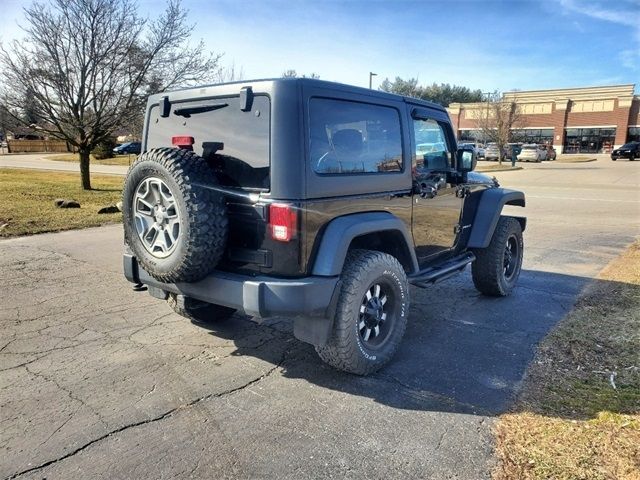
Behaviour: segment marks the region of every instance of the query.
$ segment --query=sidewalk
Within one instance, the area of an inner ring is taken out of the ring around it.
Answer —
[[[79,164],[74,162],[57,161],[49,160],[47,154],[38,153],[36,154],[8,155],[0,155],[0,168],[20,168],[63,171],[74,172],[80,172]],[[94,174],[118,175],[125,176],[128,170],[128,166],[110,165],[99,165],[91,164],[90,168],[90,172]]]

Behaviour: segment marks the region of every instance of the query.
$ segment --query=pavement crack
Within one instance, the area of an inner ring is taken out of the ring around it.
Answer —
[[[445,437],[447,434],[449,429],[445,426],[445,427],[441,435],[440,436],[437,444],[435,450],[439,450]]]
[[[287,352],[285,352],[279,362],[260,376],[249,381],[242,385],[222,392],[209,394],[195,399],[185,404],[180,405],[152,418],[136,422],[131,423],[110,431],[59,457],[21,471],[13,474],[6,479],[10,480],[35,471],[41,470],[49,466],[65,460],[82,452],[91,446],[121,432],[141,426],[161,421],[173,415],[177,412],[213,398],[221,398],[243,390],[262,381],[267,378],[283,366]],[[26,369],[34,375],[47,379],[47,377]],[[61,387],[63,391],[70,392]],[[50,380],[57,385],[56,381]]]

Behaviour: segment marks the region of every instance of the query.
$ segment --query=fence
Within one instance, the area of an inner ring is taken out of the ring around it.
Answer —
[[[38,152],[38,153],[45,152],[68,152],[73,151],[65,141],[59,140],[8,140],[8,152],[11,153]]]

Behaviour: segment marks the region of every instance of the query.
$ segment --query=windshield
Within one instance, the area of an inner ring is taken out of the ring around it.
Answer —
[[[625,144],[619,148],[633,148],[639,143],[637,142],[633,142]]]

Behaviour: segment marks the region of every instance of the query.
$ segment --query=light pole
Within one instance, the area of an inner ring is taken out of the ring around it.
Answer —
[[[377,73],[369,72],[369,88],[372,89],[372,80],[373,76],[377,76]]]

